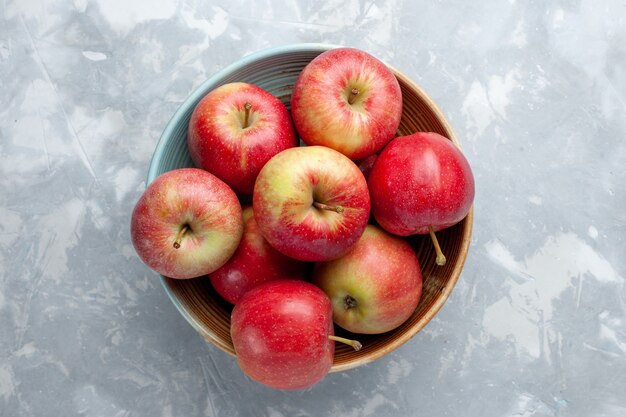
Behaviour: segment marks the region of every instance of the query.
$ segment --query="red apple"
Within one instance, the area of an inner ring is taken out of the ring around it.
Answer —
[[[300,73],[295,83],[291,100],[291,111],[295,126],[303,141],[309,145],[323,145],[334,149],[354,160],[362,159],[378,151],[393,138],[399,125],[402,112],[402,97],[399,84],[394,74],[385,64],[366,52],[352,48],[337,48],[323,53],[312,60]]]
[[[373,225],[368,225],[360,239],[347,254],[336,260],[316,264],[313,275],[313,283],[320,287],[330,298],[333,306],[333,318],[335,323],[352,333],[379,334],[395,329],[407,320],[415,310],[421,297],[422,287],[422,278],[418,259],[414,251],[406,241],[399,237],[392,235]]]
[[[253,196],[255,219],[264,237],[271,245],[282,253],[293,258],[305,261],[322,261],[336,258],[344,254],[359,238],[366,226],[369,216],[370,204],[366,181],[358,167],[349,159],[340,153],[329,148],[318,146],[308,146],[288,149],[276,155],[263,167],[256,181]]]
[[[270,93],[254,85],[239,82],[220,86],[203,97],[193,111],[189,125],[187,141],[190,155],[195,165],[208,171],[220,178],[239,194],[251,194],[254,186],[255,179],[263,165],[274,155],[283,150],[298,145],[298,141],[289,112],[281,102]]]
[[[132,213],[131,226],[131,239],[137,253],[144,263],[157,272],[168,277],[181,279],[197,277],[210,273],[223,265],[234,253],[240,241],[243,231],[242,210],[236,195],[225,183],[206,171],[195,168],[182,168],[164,173],[150,183],[136,204]]]
[[[469,163],[460,150],[448,139],[436,133],[430,132],[418,132],[411,135],[396,138],[385,147],[372,167],[368,181],[372,205],[373,216],[381,227],[394,234],[404,236],[430,233],[434,239],[434,232],[451,226],[459,222],[469,213],[474,197],[474,179]],[[439,257],[438,264],[446,260]]]
[[[217,292],[230,303],[236,304],[244,293],[264,282],[279,279],[303,279],[305,274],[305,264],[292,258],[287,257],[272,247],[263,237],[254,218],[252,207],[246,207],[243,211],[244,229],[242,238],[238,248],[234,254],[225,265],[209,275],[210,281]]]
[[[331,303],[324,292],[312,284],[305,281],[291,280],[279,280],[263,283],[244,294],[232,311],[231,320],[231,335],[238,363],[243,372],[255,381],[277,389],[292,390],[310,387],[324,378],[332,366],[335,347]],[[360,343],[340,338],[335,338],[350,343],[356,349],[360,348]]]

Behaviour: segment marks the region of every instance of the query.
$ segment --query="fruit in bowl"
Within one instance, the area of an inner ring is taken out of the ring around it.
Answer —
[[[172,278],[183,279],[193,278],[211,273],[222,266],[233,254],[239,244],[243,231],[242,210],[236,195],[225,183],[206,171],[195,168],[181,168],[164,173],[148,186],[136,204],[131,217],[131,240],[138,255],[149,267],[161,274]]]
[[[220,86],[203,97],[196,106],[190,120],[187,139],[189,153],[196,166],[205,169],[224,181],[238,194],[252,194],[256,177],[261,169],[270,158],[281,151],[299,145],[289,112],[285,106],[273,95],[265,90],[249,83],[235,82]]]
[[[334,149],[355,160],[366,158],[379,150],[395,136],[402,114],[402,93],[398,82],[391,69],[382,62],[367,52],[353,48],[337,48],[322,53],[305,66],[295,83],[291,100],[292,113],[296,127],[304,142],[310,145],[323,145]]]
[[[256,181],[253,196],[253,205],[257,222],[263,235],[271,245],[284,254],[303,261],[323,261],[337,258],[347,252],[365,230],[371,208],[366,180],[357,165],[341,153],[322,146],[307,146],[288,149],[276,155],[263,167]]]
[[[313,275],[313,283],[320,287],[330,298],[333,305],[333,315],[335,323],[352,333],[375,334],[391,331],[408,319],[418,305],[422,290],[422,278],[418,258],[410,245],[400,237],[394,236],[373,225],[368,225],[358,242],[342,257],[331,261],[316,263]]]
[[[227,301],[235,305],[246,292],[265,282],[280,279],[305,279],[306,264],[282,254],[269,244],[262,235],[253,214],[253,207],[245,207],[243,211],[244,231],[240,243],[235,252],[225,264],[217,270],[209,274],[209,278],[214,289]]]
[[[417,234],[430,234],[437,252],[436,264],[442,265],[446,262],[445,257],[439,246],[434,232],[453,226],[467,216],[474,198],[474,179],[469,163],[462,153],[451,141],[439,134],[431,132],[417,132],[411,135],[396,138],[383,150],[374,163],[369,174],[368,182],[372,203],[374,219],[388,232],[401,236]]]
[[[459,223],[438,232],[439,242],[448,259],[444,266],[436,266],[432,243],[421,235],[414,235],[403,238],[413,250],[419,262],[423,284],[419,302],[408,318],[398,326],[381,334],[355,334],[335,326],[336,335],[359,340],[363,347],[357,351],[349,345],[339,343],[335,345],[329,372],[344,371],[378,359],[405,343],[418,333],[437,313],[453,289],[460,275],[469,247],[473,214],[471,209]],[[154,181],[161,173],[194,165],[188,149],[186,134],[193,110],[203,97],[223,84],[234,82],[246,82],[268,91],[288,107],[292,102],[292,92],[297,79],[308,64],[321,54],[335,48],[325,45],[306,44],[288,46],[261,51],[246,57],[217,73],[200,86],[180,107],[166,127],[154,153],[148,176],[148,182]],[[221,297],[205,276],[195,279],[180,280],[162,276],[162,282],[167,293],[180,312],[201,335],[221,349],[234,356],[238,356],[233,339],[231,321],[232,305]],[[416,132],[436,132],[458,146],[458,142],[451,127],[443,114],[425,92],[409,78],[395,69],[389,67],[396,79],[401,90],[402,106],[400,122],[394,132],[403,137]],[[315,208],[319,216],[334,216],[339,214],[336,209],[343,204],[319,201],[330,208],[335,207],[335,211]],[[361,165],[361,169],[369,173],[376,161],[372,158],[367,165]],[[351,157],[360,164],[364,161],[359,155]],[[313,207],[313,195],[311,190],[309,205]],[[384,146],[375,153],[381,154],[384,150]]]
[[[231,333],[237,356],[237,360],[244,373],[259,382],[274,388],[289,390],[308,388],[324,378],[332,366],[336,341],[348,344],[357,350],[361,347],[360,342],[335,336],[332,315],[332,306],[327,296],[317,287],[305,281],[287,279],[264,283],[245,294],[235,306],[232,313]]]

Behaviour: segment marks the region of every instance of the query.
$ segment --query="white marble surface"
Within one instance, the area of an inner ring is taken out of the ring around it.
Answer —
[[[617,417],[626,416],[626,168],[626,4],[623,0],[471,1],[350,0],[290,1],[7,0],[0,2],[0,413],[1,417],[49,416],[338,416],[520,416]],[[278,393],[243,377],[233,359],[201,339],[176,311],[157,279],[137,258],[129,241],[129,215],[143,188],[152,151],[169,117],[193,89],[215,71],[249,53],[267,47],[300,42],[322,42],[363,48],[408,74],[431,94],[454,126],[476,175],[475,226],[469,258],[457,287],[437,317],[412,340],[382,360],[352,371],[332,375],[310,390]]]

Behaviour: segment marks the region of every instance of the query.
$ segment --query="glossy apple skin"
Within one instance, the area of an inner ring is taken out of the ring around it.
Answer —
[[[312,60],[300,73],[295,83],[291,100],[291,111],[296,129],[305,143],[309,145],[320,145],[332,148],[355,160],[364,158],[378,151],[393,138],[399,125],[402,112],[402,96],[399,84],[394,74],[385,64],[366,52],[352,48],[337,48],[323,53]],[[359,94],[352,105],[347,101],[353,88],[359,89]]]
[[[243,372],[255,381],[274,388],[286,390],[304,389],[315,384],[324,378],[332,366],[335,344],[329,337],[334,334],[331,303],[324,292],[312,284],[305,281],[280,280],[264,283],[254,288],[245,294],[234,307],[231,317],[231,334],[238,363]]]
[[[373,216],[380,226],[389,232],[402,236],[429,233],[429,224],[436,231],[449,227],[459,222],[468,214],[474,199],[474,179],[469,163],[460,150],[448,139],[436,133],[430,132],[419,132],[414,134],[396,138],[385,147],[372,167],[368,180]]]
[[[225,182],[239,194],[251,194],[254,186],[255,179],[263,165],[273,156],[283,150],[298,145],[298,139],[288,110],[280,101],[270,93],[252,84],[237,82],[224,85],[212,91],[202,98],[193,111],[189,124],[187,140],[189,152],[195,165],[212,173]],[[249,127],[244,128],[244,106],[246,102],[251,104],[249,119]]]
[[[264,282],[280,279],[305,279],[305,263],[286,256],[274,249],[263,237],[254,218],[252,207],[243,208],[244,229],[241,241],[233,256],[220,268],[208,276],[215,290],[226,300],[232,304],[236,304],[245,293]]]
[[[335,323],[345,329],[354,333],[373,334],[383,333],[395,329],[403,323],[413,314],[420,300],[422,291],[422,277],[418,259],[413,249],[404,239],[386,232],[380,228],[369,224],[360,239],[347,254],[336,260],[316,264],[313,275],[313,283],[320,287],[330,298],[333,305],[333,318]],[[346,305],[346,299],[349,295],[354,301],[355,305],[351,307]]]
[[[135,205],[131,219],[131,239],[136,252],[145,264],[157,272],[168,277],[180,279],[192,278],[208,274],[220,267],[230,258],[237,248],[243,233],[242,209],[236,195],[225,183],[206,171],[196,168],[182,168],[164,173],[150,183]],[[179,248],[173,247],[180,230],[186,225],[190,228],[182,237]]]
[[[288,149],[275,156],[263,167],[257,179],[253,195],[253,205],[256,221],[264,237],[272,246],[285,255],[304,261],[322,261],[336,258],[346,253],[361,235],[368,221],[370,209],[370,203],[366,180],[357,166],[345,156],[329,148],[318,146],[307,146]],[[320,209],[314,206],[314,202],[343,207],[343,213]]]

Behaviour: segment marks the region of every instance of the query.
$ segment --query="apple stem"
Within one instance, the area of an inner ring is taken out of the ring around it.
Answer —
[[[344,208],[340,205],[334,206],[329,205],[315,201],[313,204],[316,208],[324,210],[333,211],[334,211],[339,214],[343,213],[344,212]]]
[[[348,98],[348,102],[349,104],[353,104],[355,101],[360,92],[359,91],[357,88],[353,88],[350,92],[350,96]]]
[[[333,335],[329,335],[328,338],[331,340],[352,346],[355,351],[359,351],[362,347],[362,345],[359,341],[345,338]]]
[[[446,262],[446,258],[443,253],[440,247],[438,240],[436,236],[432,225],[429,225],[429,232],[430,236],[435,248],[436,254],[436,264],[440,266],[444,266]]]
[[[173,246],[175,249],[179,249],[180,248],[182,239],[184,235],[187,231],[188,229],[188,225],[185,225],[178,233],[175,241],[173,245]]]
[[[249,121],[250,111],[252,106],[251,103],[247,102],[244,105],[244,120],[243,127],[244,129],[248,127],[249,127]]]

